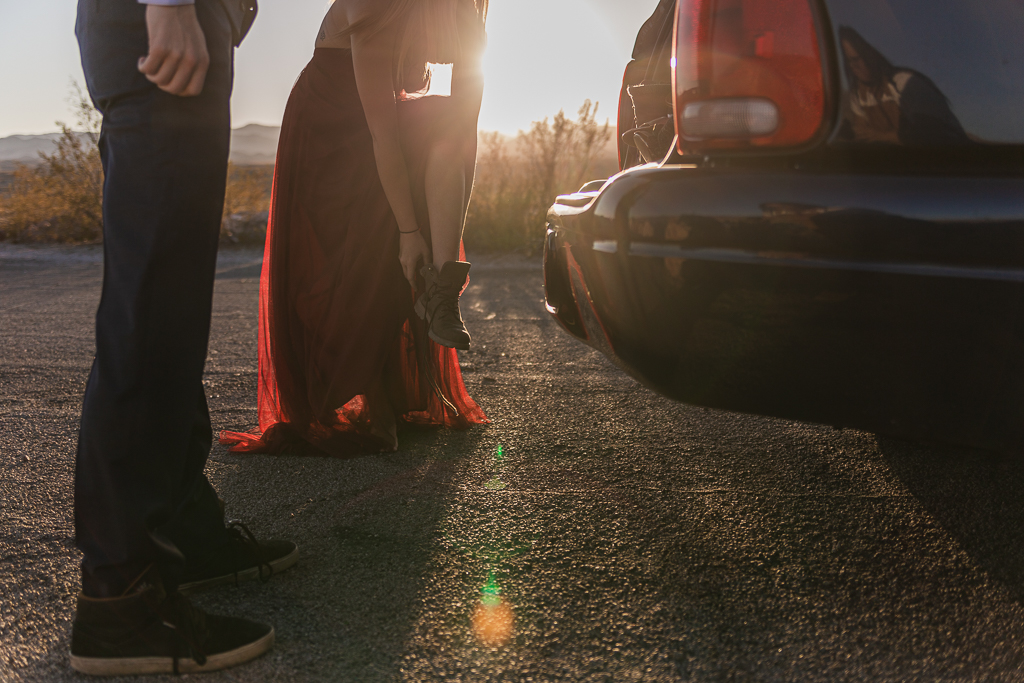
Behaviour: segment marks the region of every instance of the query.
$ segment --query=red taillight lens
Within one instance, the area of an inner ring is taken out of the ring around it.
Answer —
[[[680,152],[700,152],[706,150],[799,145],[813,138],[822,125],[824,114],[824,88],[821,50],[810,0],[678,0],[674,45],[673,76],[675,91],[675,116]]]

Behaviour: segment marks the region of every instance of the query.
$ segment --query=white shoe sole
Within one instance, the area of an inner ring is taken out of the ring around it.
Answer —
[[[170,657],[100,658],[76,656],[71,654],[71,665],[74,670],[83,674],[101,676],[118,676],[174,673],[174,659]],[[178,673],[185,674],[211,672],[236,666],[252,660],[264,654],[272,648],[276,636],[272,627],[270,632],[258,640],[227,652],[210,655],[204,665],[200,665],[193,659],[178,659]]]
[[[236,573],[231,573],[216,577],[186,583],[179,585],[178,591],[186,595],[237,582],[256,580],[260,578],[261,567],[256,566]],[[291,553],[268,563],[271,570],[271,577],[295,565],[299,558],[299,552],[297,547]]]

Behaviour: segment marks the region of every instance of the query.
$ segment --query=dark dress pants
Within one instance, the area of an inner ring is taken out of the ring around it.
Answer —
[[[78,447],[75,486],[76,543],[83,553],[83,591],[93,597],[119,596],[142,571],[156,563],[169,590],[177,585],[186,557],[200,555],[221,542],[226,534],[217,498],[203,472],[213,437],[201,378],[207,352],[217,248],[229,149],[233,48],[230,21],[220,0],[197,0],[196,8],[212,60],[202,95],[186,99],[164,93],[137,71],[138,59],[149,51],[144,6],[133,0],[79,0],[76,31],[89,93],[104,119],[99,145],[104,169],[104,274],[102,296],[96,319],[96,355],[86,389]]]

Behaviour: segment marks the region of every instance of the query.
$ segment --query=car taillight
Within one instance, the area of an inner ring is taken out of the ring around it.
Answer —
[[[714,149],[735,149],[800,145],[811,140],[822,126],[825,106],[823,64],[811,0],[678,0],[673,52],[674,112],[680,153],[691,153]]]

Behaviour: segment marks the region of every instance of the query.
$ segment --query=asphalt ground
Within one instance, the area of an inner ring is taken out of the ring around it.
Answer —
[[[464,432],[404,431],[398,453],[347,459],[231,455],[216,445],[208,471],[233,517],[243,518],[258,535],[294,539],[302,551],[299,565],[267,583],[222,588],[195,598],[202,607],[274,623],[278,644],[266,657],[237,669],[201,677],[209,681],[1024,681],[1024,499],[1024,464],[982,454],[894,442],[867,433],[682,406],[655,395],[561,331],[543,310],[540,272],[535,262],[485,258],[463,300],[475,348],[462,356],[466,384],[493,422]],[[69,634],[78,582],[71,509],[73,458],[80,402],[92,353],[92,323],[102,272],[97,250],[0,248],[0,681],[79,681],[68,665]],[[239,430],[255,425],[258,253],[233,251],[222,254],[206,380],[215,428]]]

